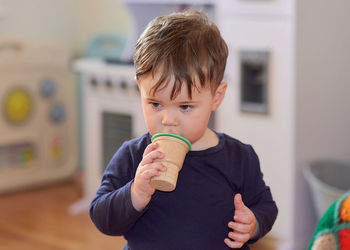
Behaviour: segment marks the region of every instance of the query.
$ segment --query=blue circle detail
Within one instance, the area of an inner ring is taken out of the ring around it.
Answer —
[[[57,103],[53,105],[50,110],[50,117],[51,121],[58,124],[64,121],[66,117],[66,111],[65,107],[61,104],[59,103]]]
[[[41,96],[45,98],[49,98],[55,95],[56,91],[56,81],[51,78],[46,78],[48,79],[43,80],[41,86],[40,93],[41,91]]]

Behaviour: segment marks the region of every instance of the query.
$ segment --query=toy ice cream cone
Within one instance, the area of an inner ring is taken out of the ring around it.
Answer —
[[[161,162],[167,169],[158,176],[153,177],[151,181],[151,186],[156,189],[162,191],[173,191],[176,187],[177,180],[179,171],[181,170],[187,152],[191,149],[191,145],[189,141],[183,137],[177,135],[166,133],[155,134],[152,138],[152,142],[158,142],[158,148],[156,149],[164,154],[164,158],[156,160]]]

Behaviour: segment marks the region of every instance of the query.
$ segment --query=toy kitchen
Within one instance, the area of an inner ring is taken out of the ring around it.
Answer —
[[[81,112],[81,139],[82,161],[84,172],[84,187],[85,195],[91,198],[95,193],[100,183],[103,171],[116,151],[123,142],[146,132],[143,119],[141,105],[137,85],[134,79],[134,69],[133,65],[125,64],[109,64],[101,60],[95,60],[83,59],[75,62],[75,68],[80,74]]]

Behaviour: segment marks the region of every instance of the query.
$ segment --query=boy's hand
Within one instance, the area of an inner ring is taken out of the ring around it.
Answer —
[[[255,216],[251,210],[243,204],[242,198],[240,194],[236,194],[234,198],[234,204],[235,208],[234,221],[230,221],[227,226],[232,229],[234,232],[229,232],[228,237],[230,238],[225,238],[224,242],[231,248],[241,248],[254,234],[256,227],[256,220]]]
[[[159,144],[154,143],[150,143],[146,148],[144,152],[143,157],[137,169],[134,181],[131,186],[131,195],[132,203],[135,209],[139,211],[146,207],[155,191],[155,190],[150,184],[151,178],[160,174],[160,171],[165,171],[166,167],[159,162],[154,162],[154,160],[163,158],[165,156],[160,152],[155,150]]]

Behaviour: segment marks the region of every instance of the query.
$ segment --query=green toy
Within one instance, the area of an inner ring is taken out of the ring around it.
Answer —
[[[332,204],[324,214],[318,224],[308,248],[308,250],[350,250],[350,191],[349,191],[339,199]]]

